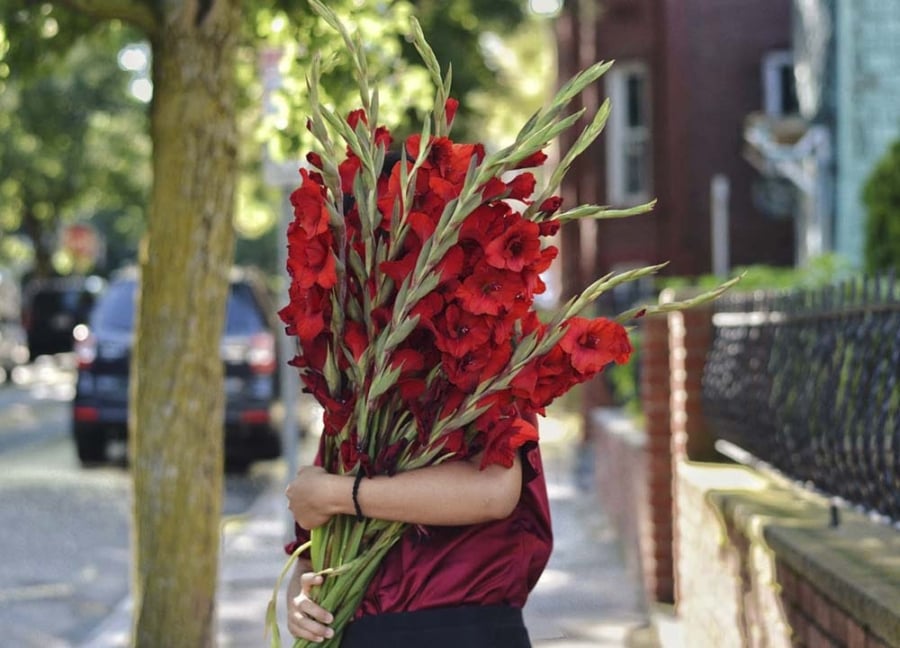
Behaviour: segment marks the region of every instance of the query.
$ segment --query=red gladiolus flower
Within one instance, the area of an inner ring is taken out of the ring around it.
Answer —
[[[498,178],[492,178],[487,182],[485,183],[481,190],[482,199],[486,202],[488,202],[504,198],[509,193],[508,185]]]
[[[424,354],[413,349],[401,349],[394,352],[391,359],[391,369],[401,368],[401,373],[396,384],[402,398],[407,401],[417,398],[425,391],[426,385],[423,374],[423,370],[426,366]]]
[[[448,126],[452,124],[459,105],[459,101],[453,98],[448,98],[445,103],[445,111],[446,121]]]
[[[392,476],[397,473],[397,463],[400,456],[409,444],[409,440],[404,438],[381,449],[377,455],[374,464],[374,473]]]
[[[530,361],[519,375],[514,378],[511,385],[513,394],[517,397],[529,403],[532,408],[539,413],[554,400],[566,392],[579,381],[566,353],[557,345],[546,354]]]
[[[483,381],[497,374],[508,362],[512,352],[508,344],[503,344],[492,347],[483,347],[475,351],[471,351],[458,358],[447,353],[443,354],[442,365],[446,374],[448,381],[463,392],[470,393]]]
[[[562,204],[562,198],[559,196],[552,196],[543,201],[538,210],[545,216],[555,213],[559,209]]]
[[[525,219],[520,219],[505,230],[501,236],[488,242],[484,249],[486,254],[485,259],[487,263],[495,268],[519,272],[539,260],[541,255],[541,245],[538,225]]]
[[[498,464],[508,468],[512,466],[518,448],[529,442],[536,442],[538,438],[537,430],[532,424],[515,415],[513,408],[507,408],[505,415],[495,418],[486,431],[484,437],[485,445],[481,463],[482,469],[490,465]]]
[[[301,184],[290,196],[290,201],[293,207],[295,224],[303,228],[307,236],[315,236],[327,231],[329,223],[329,214],[325,205],[324,188],[310,178],[310,173],[305,169],[300,169],[302,179]]]
[[[547,159],[547,155],[542,151],[538,151],[520,161],[515,167],[517,169],[531,168],[541,166]]]
[[[611,362],[622,364],[628,361],[632,348],[625,329],[619,324],[605,318],[589,319],[574,316],[566,324],[566,332],[560,342],[560,346],[571,358],[572,365],[580,374],[592,375],[598,372]]]
[[[496,203],[480,206],[467,217],[460,228],[459,241],[475,241],[481,246],[494,239],[501,236],[507,227],[507,218],[511,211],[509,206],[504,203]]]
[[[301,343],[309,342],[314,339],[325,330],[326,317],[330,319],[330,308],[323,291],[314,286],[309,289],[303,289],[293,283],[289,289],[290,297],[290,303],[279,311],[279,316],[287,325],[286,334],[297,336]]]
[[[517,200],[523,200],[529,198],[534,190],[536,183],[533,174],[526,172],[518,175],[510,182],[506,185],[509,191],[509,198]]]
[[[365,326],[361,323],[350,320],[345,325],[343,341],[345,346],[352,354],[355,360],[359,361],[368,346],[368,338]]]
[[[498,315],[507,311],[523,288],[521,277],[514,273],[491,268],[481,268],[466,279],[456,292],[456,296],[460,301],[464,309],[474,314]]]
[[[341,180],[341,191],[345,194],[352,195],[355,178],[361,167],[361,161],[353,154],[349,153],[347,158],[339,164],[338,169]]]
[[[426,325],[441,312],[444,307],[444,300],[442,296],[436,292],[432,292],[421,299],[413,308],[410,314],[413,316],[419,316],[422,323]]]
[[[364,109],[356,109],[349,113],[346,121],[351,128],[355,130],[360,120],[365,124],[368,125],[368,119]]]
[[[317,153],[313,152],[309,152],[306,156],[306,159],[309,164],[317,169],[322,169],[323,164],[321,156]]]
[[[541,236],[553,236],[559,231],[560,225],[559,221],[552,220],[550,221],[545,221],[539,224]]]
[[[392,355],[390,364],[393,369],[401,368],[401,376],[407,376],[422,370],[425,366],[424,358],[421,352],[411,349],[399,349]]]
[[[309,288],[315,285],[328,289],[337,283],[336,261],[331,249],[331,236],[329,231],[309,239],[302,230],[298,229],[289,233],[291,237],[287,265],[288,272],[301,288]]]
[[[485,317],[474,315],[461,309],[457,304],[451,304],[446,307],[441,317],[427,323],[435,335],[435,345],[443,352],[460,359],[467,354],[477,350],[487,344],[491,337],[491,329]]]

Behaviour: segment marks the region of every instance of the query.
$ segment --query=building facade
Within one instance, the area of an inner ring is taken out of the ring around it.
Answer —
[[[769,110],[778,113],[797,112],[791,76],[791,0],[602,0],[570,2],[560,20],[560,71],[564,77],[593,60],[616,60],[593,101],[608,97],[612,100],[612,115],[603,135],[584,157],[568,187],[573,199],[625,207],[653,198],[659,200],[653,214],[623,220],[598,222],[592,235],[596,273],[669,260],[666,275],[697,275],[713,271],[713,210],[717,203],[729,267],[758,263],[789,265],[794,262],[794,231],[789,204],[776,209],[772,197],[778,193],[778,183],[761,176],[745,158],[744,123],[748,114]]]

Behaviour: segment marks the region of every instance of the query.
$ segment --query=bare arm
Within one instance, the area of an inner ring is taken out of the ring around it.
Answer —
[[[388,476],[379,476],[361,481],[358,493],[360,508],[366,517],[424,525],[461,525],[474,524],[507,517],[516,506],[521,492],[522,476],[521,462],[517,455],[511,468],[495,465],[480,470],[477,457],[469,461],[456,461]],[[286,490],[290,508],[300,526],[308,529],[318,527],[336,514],[355,514],[352,496],[354,477],[333,475],[320,468],[309,466],[301,469]]]

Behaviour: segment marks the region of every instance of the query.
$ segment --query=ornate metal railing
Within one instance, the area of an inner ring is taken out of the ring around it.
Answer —
[[[703,379],[705,413],[717,436],[735,445],[789,477],[897,523],[900,519],[900,284],[891,276],[842,284],[814,291],[738,294],[719,300],[714,317],[714,338]]]

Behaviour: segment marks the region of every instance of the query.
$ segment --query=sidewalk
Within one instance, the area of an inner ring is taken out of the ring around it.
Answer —
[[[598,504],[592,480],[593,455],[582,446],[577,417],[566,418],[552,417],[541,422],[542,449],[547,478],[555,536],[555,547],[549,564],[525,608],[525,619],[535,648],[601,648],[605,647],[656,648],[658,644],[649,625],[648,614],[642,610],[641,594],[636,576],[625,571],[613,533]],[[219,647],[256,648],[269,645],[263,640],[265,612],[276,579],[286,561],[281,549],[287,526],[287,512],[281,485],[264,492],[244,518],[228,522],[224,528],[218,601],[218,627]],[[127,646],[131,612],[126,599],[81,648],[113,648]],[[287,635],[284,619],[284,591],[279,594],[279,617],[283,636]],[[285,647],[291,645],[290,637],[282,636]]]

